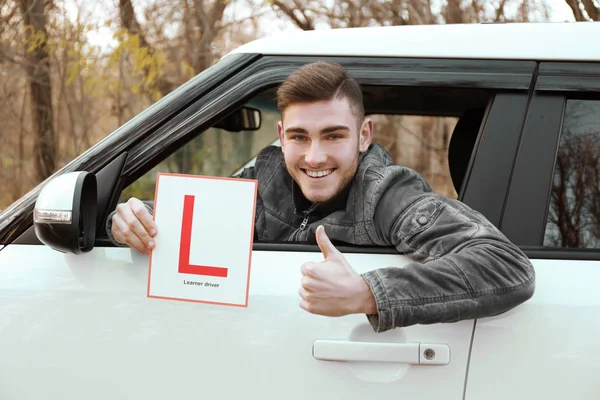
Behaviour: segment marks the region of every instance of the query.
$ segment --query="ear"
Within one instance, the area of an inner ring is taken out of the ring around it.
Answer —
[[[359,152],[363,152],[367,151],[372,142],[373,134],[374,131],[373,122],[370,118],[365,118],[361,127],[359,134]]]
[[[282,121],[279,121],[277,125],[278,136],[280,141],[280,144],[283,149],[284,146],[284,138],[283,125]]]

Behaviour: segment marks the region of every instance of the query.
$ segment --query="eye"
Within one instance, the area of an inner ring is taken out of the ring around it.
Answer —
[[[333,135],[329,135],[328,138],[330,140],[334,140],[334,141],[342,138],[342,135],[336,134],[331,134]]]
[[[306,139],[306,137],[301,135],[295,135],[291,137],[291,140],[300,141],[305,141]]]

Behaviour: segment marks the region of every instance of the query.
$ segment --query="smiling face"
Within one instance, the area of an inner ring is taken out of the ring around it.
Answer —
[[[286,108],[278,125],[278,131],[287,169],[308,200],[314,203],[324,202],[331,199],[341,192],[353,178],[358,166],[359,153],[367,150],[372,140],[372,121],[368,118],[360,122],[346,98],[334,98],[333,100],[298,103],[291,104]]]

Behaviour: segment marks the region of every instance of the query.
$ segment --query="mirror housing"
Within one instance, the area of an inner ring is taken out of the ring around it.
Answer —
[[[261,112],[257,109],[249,107],[243,107],[228,115],[213,126],[216,128],[223,129],[232,132],[238,132],[246,130],[249,131],[254,131],[260,129],[261,123]]]
[[[81,171],[66,173],[49,180],[40,192],[36,201],[33,216],[35,233],[40,241],[53,249],[61,252],[78,254],[90,251],[93,247],[95,239],[96,227],[97,183],[95,175],[88,172]]]

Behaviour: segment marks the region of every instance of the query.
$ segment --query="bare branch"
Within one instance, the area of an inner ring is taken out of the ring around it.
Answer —
[[[444,12],[443,12],[446,23],[452,24],[464,22],[463,17],[463,12],[460,6],[460,0],[448,0]]]
[[[155,50],[147,41],[145,36],[135,15],[135,12],[131,0],[119,0],[119,8],[122,27],[128,31],[132,35],[138,35],[140,42],[140,47],[147,49],[150,54],[154,54]],[[173,85],[161,76],[159,76],[155,85],[159,92],[164,96],[173,90]],[[146,75],[150,74],[147,66],[145,69]]]
[[[292,8],[283,3],[283,1],[277,0],[273,0],[272,4],[280,10],[297,25],[300,29],[305,30],[315,30],[313,19],[306,19],[303,21],[297,16],[295,12],[295,8]]]
[[[590,18],[594,21],[600,21],[600,8],[595,5],[593,1],[594,0],[581,0],[582,3],[586,12]]]
[[[138,21],[137,20],[131,0],[119,0],[119,8],[122,27],[127,30],[130,34],[134,35],[138,35],[140,39],[140,43],[141,47],[149,47],[148,43],[143,32],[142,31]]]
[[[566,0],[566,2],[571,9],[575,18],[576,21],[585,21],[586,19],[583,14],[582,10],[580,8],[578,0]]]
[[[505,10],[506,0],[501,0],[499,5],[497,9],[496,10],[496,14],[494,20],[495,22],[499,22],[503,20],[501,19],[504,19],[504,14]]]
[[[229,22],[220,26],[220,29],[228,29],[229,27],[241,24],[247,21],[256,21],[270,12],[267,10],[263,10],[263,11],[243,18],[232,21]]]

